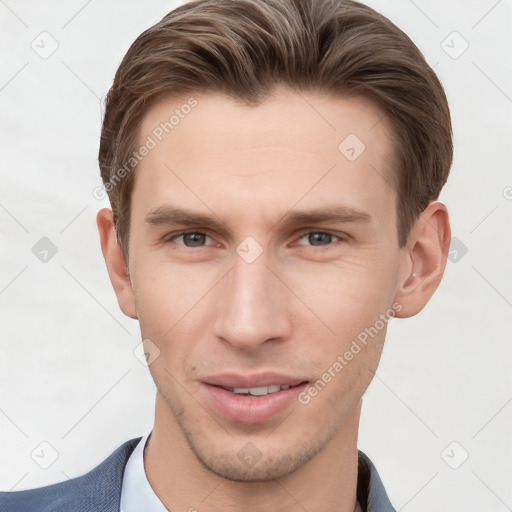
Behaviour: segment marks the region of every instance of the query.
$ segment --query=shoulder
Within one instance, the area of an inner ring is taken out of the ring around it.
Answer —
[[[39,488],[10,492],[0,492],[0,511],[5,512],[68,512],[72,510],[76,512],[90,512],[98,510],[105,512],[118,512],[120,501],[123,473],[128,459],[141,437],[129,440],[119,447],[101,463],[86,474],[76,478]]]

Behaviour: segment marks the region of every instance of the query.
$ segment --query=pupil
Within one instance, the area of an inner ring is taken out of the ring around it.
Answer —
[[[195,247],[200,246],[204,243],[204,239],[205,235],[198,233],[191,233],[184,235],[184,237],[185,245],[189,247]],[[191,242],[192,243],[187,243],[187,240]]]
[[[327,233],[311,233],[309,236],[309,242],[314,246],[322,245],[322,241],[328,243],[332,240],[330,240],[331,235]],[[327,237],[329,238],[324,238]]]

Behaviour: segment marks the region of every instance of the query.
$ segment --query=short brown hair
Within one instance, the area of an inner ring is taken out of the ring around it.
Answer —
[[[131,193],[134,173],[126,171],[126,164],[135,149],[142,120],[149,107],[165,96],[207,92],[220,92],[254,107],[259,104],[280,84],[299,90],[325,92],[336,96],[358,94],[372,100],[385,111],[394,129],[395,173],[393,185],[397,193],[398,243],[403,248],[413,224],[429,202],[437,198],[448,177],[453,155],[451,123],[447,100],[441,83],[411,39],[388,19],[367,6],[351,0],[195,0],[178,7],[136,39],[122,61],[107,96],[99,152],[101,176],[112,206],[117,237],[127,259]]]

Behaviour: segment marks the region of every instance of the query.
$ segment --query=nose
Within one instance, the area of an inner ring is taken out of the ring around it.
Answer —
[[[288,339],[292,329],[291,315],[289,310],[290,298],[286,295],[287,290],[273,272],[268,267],[268,261],[264,251],[257,260],[249,263],[235,253],[233,268],[222,281],[222,285],[218,290],[218,306],[214,329],[214,334],[220,339],[238,349],[248,351],[253,350],[266,342]]]

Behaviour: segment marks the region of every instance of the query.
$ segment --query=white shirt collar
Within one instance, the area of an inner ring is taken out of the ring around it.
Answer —
[[[144,453],[146,448],[147,442],[151,435],[151,430],[139,442],[130,456],[125,468],[122,486],[121,495],[120,512],[167,512],[167,510],[153,490],[147,478],[144,467]]]

